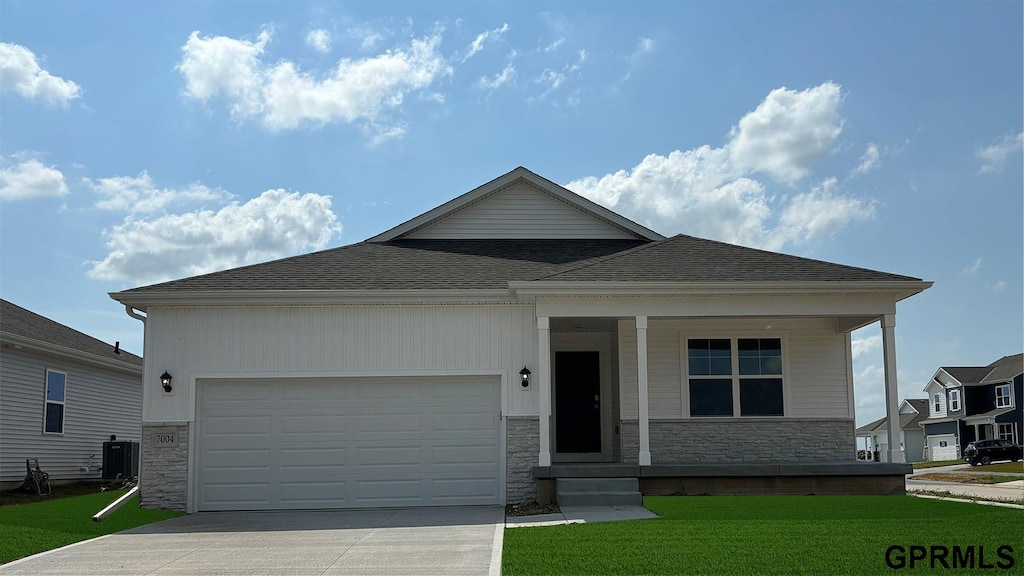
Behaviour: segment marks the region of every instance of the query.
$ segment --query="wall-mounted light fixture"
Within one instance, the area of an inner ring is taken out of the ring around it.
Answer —
[[[523,369],[519,373],[521,377],[521,386],[524,388],[529,388],[530,383],[529,378],[530,380],[531,371],[524,365]]]
[[[160,381],[164,391],[168,393],[172,392],[172,377],[170,373],[165,370],[163,374],[160,377]]]

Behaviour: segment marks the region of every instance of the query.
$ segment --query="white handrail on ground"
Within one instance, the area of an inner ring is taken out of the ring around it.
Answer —
[[[110,514],[118,509],[139,491],[139,485],[136,485],[123,495],[97,513],[92,517],[93,521],[98,522],[106,518]]]

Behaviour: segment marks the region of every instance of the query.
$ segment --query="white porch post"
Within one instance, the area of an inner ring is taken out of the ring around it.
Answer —
[[[549,317],[537,317],[538,331],[538,364],[537,368],[538,376],[539,412],[539,451],[538,466],[551,466],[550,441],[551,387],[550,329],[549,328]]]
[[[895,329],[896,323],[894,314],[886,314],[881,317],[884,369],[886,409],[888,446],[888,462],[893,463],[902,461],[900,450],[897,440],[899,439],[898,390],[897,369],[895,343]]]
[[[649,438],[649,414],[648,381],[647,334],[648,322],[647,316],[636,316],[636,323],[637,338],[638,398],[639,457],[639,463],[642,467],[651,465],[651,458]]]

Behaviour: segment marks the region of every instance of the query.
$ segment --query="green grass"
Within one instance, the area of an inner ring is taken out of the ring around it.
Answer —
[[[960,464],[964,464],[963,460],[958,459],[954,460],[939,461],[921,462],[916,462],[912,464],[914,469],[921,469],[944,466],[955,465]]]
[[[91,519],[94,514],[123,494],[125,489],[45,501],[0,509],[0,564],[37,553],[67,545],[76,542],[178,516],[179,512],[142,509],[138,507],[138,497],[134,498],[101,522],[95,522]]]
[[[974,467],[968,465],[965,469],[977,472],[1000,472],[1017,473],[1019,474],[1024,473],[1024,462],[1017,461],[1019,462],[1005,462],[987,465],[982,465]]]
[[[695,496],[691,497],[646,497],[643,504],[663,518],[647,520],[510,529],[504,535],[503,574],[508,576],[546,574],[880,574],[896,572],[885,564],[885,551],[891,545],[954,546],[985,545],[987,562],[996,562],[994,551],[1000,545],[1014,546],[1016,566],[999,573],[1020,573],[1024,567],[1024,534],[1018,529],[1024,512],[1014,509],[900,496],[721,497]],[[928,566],[917,565],[912,573],[930,573]],[[939,568],[935,573],[957,573]]]

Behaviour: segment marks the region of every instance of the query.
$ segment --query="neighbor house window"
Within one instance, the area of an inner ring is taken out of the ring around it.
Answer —
[[[933,397],[934,413],[939,413],[941,410],[941,401],[942,397],[940,393],[936,393]]]
[[[996,406],[997,408],[1012,407],[1011,388],[1010,384],[995,386]]]
[[[955,389],[950,391],[950,405],[949,410],[953,412],[960,410],[960,391]]]
[[[1002,440],[1009,441],[1007,442],[1015,443],[1014,427],[1013,423],[999,423],[997,426],[997,437]]]
[[[690,416],[697,417],[732,416],[782,416],[784,412],[783,399],[783,371],[781,338],[746,338],[732,339],[722,338],[718,339],[687,339],[687,355]]]
[[[47,369],[46,371],[45,390],[44,433],[63,434],[66,390],[66,373]]]

